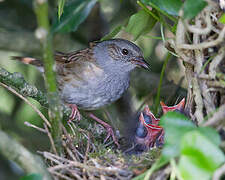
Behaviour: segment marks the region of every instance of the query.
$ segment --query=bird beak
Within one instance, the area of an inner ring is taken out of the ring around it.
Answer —
[[[137,57],[131,60],[131,64],[132,63],[136,65],[145,69],[150,69],[150,65],[146,62],[142,56],[138,57]]]

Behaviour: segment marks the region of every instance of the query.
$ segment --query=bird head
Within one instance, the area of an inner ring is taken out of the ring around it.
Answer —
[[[97,43],[95,47],[94,48],[94,55],[96,60],[98,64],[108,71],[119,72],[129,72],[135,68],[136,67],[141,67],[147,69],[149,69],[149,65],[145,60],[142,53],[141,49],[138,46],[131,42],[127,40],[121,39],[111,39],[113,40],[108,40]]]

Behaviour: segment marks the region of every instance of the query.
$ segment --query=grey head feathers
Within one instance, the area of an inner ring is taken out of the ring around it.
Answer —
[[[108,40],[97,43],[93,50],[94,54],[94,56],[98,64],[105,70],[110,73],[111,72],[116,74],[118,73],[122,74],[124,73],[128,73],[136,67],[136,64],[132,63],[131,59],[132,60],[138,57],[143,57],[143,55],[139,47],[131,42],[127,40],[121,39],[111,39],[113,40]]]

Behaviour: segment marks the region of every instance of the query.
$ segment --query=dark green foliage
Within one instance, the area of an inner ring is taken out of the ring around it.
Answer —
[[[130,17],[129,22],[126,28],[126,31],[131,34],[133,35],[135,41],[140,35],[143,35],[151,31],[151,30],[154,26],[157,21],[156,20],[156,19],[147,12],[144,10],[140,10],[139,12],[135,14]]]
[[[142,0],[142,2],[143,2],[150,5],[153,4],[159,8],[160,9],[171,15],[179,16],[178,15],[178,13],[181,7],[182,7],[182,3],[181,0],[165,0],[167,1],[163,0]]]
[[[26,175],[20,178],[20,180],[42,180],[43,179],[41,174],[28,174],[30,175]]]
[[[72,0],[74,1],[69,1],[64,7],[63,13],[61,17],[60,18],[56,17],[52,26],[52,32],[67,32],[76,31],[76,30],[81,23],[85,20],[96,2],[96,0]]]
[[[177,16],[179,15],[179,11],[182,7],[184,11],[184,18],[186,18],[190,19],[196,16],[207,4],[204,0],[188,0],[184,1],[184,3],[180,0],[166,0],[168,1],[162,0],[142,0],[142,2],[155,8],[160,11],[163,11],[170,15]]]
[[[196,16],[207,4],[204,0],[186,0],[184,4],[184,8],[183,6],[184,12],[184,18],[190,19]]]
[[[60,18],[63,13],[63,11],[65,3],[66,0],[58,0],[58,18],[60,21]]]

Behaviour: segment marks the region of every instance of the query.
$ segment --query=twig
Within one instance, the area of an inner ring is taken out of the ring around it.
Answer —
[[[87,137],[88,141],[87,148],[86,149],[84,159],[84,164],[86,164],[88,158],[88,154],[90,149],[90,134],[88,131],[88,139]]]
[[[78,151],[74,145],[73,141],[72,140],[65,127],[63,125],[62,128],[63,132],[67,139],[68,143],[67,144],[71,147],[69,147],[72,151],[76,152],[79,156],[77,156],[77,160],[78,158],[80,161],[79,155],[83,160],[84,158],[84,156]]]
[[[223,47],[221,47],[217,55],[216,54],[216,58],[215,56],[210,64],[209,69],[209,76],[213,79],[217,78],[216,77],[216,69],[222,60],[224,59],[225,55],[225,48]]]
[[[63,146],[66,150],[70,158],[74,161],[78,161],[79,158],[77,158],[74,156],[72,151],[67,147],[65,142],[63,140],[62,144]]]
[[[61,165],[58,165],[48,168],[50,170],[55,170],[63,168],[62,163],[64,164],[64,166],[68,166],[69,167],[73,166],[86,169],[86,170],[94,172],[98,172],[99,171],[107,173],[120,173],[121,171],[121,173],[125,170],[122,170],[116,167],[101,167],[89,166],[79,162],[69,160],[65,158],[61,157],[58,156],[48,152],[44,152],[42,153],[44,157],[50,160],[54,160],[54,159],[58,160],[62,162]],[[57,162],[56,160],[55,162]]]
[[[38,130],[39,131],[46,133],[47,133],[45,129],[38,127],[26,121],[24,123],[26,126],[31,127]]]
[[[43,92],[39,90],[34,86],[31,85],[25,81],[23,76],[19,73],[11,73],[6,70],[5,69],[0,67],[0,82],[1,82],[15,89],[20,94],[24,96],[30,97],[34,99],[39,102],[42,106],[47,107],[48,107],[48,103],[47,98]]]
[[[39,102],[42,106],[48,108],[48,101],[46,96],[44,92],[41,91],[34,86],[26,82],[23,76],[19,73],[18,72],[12,73],[9,72],[3,68],[0,67],[0,82],[14,89],[15,90],[24,97],[30,97],[35,100]],[[65,118],[63,119],[69,119],[69,117],[71,113],[71,108],[70,108],[67,106],[63,105],[63,115]]]
[[[50,142],[52,148],[54,153],[57,154],[57,151],[52,137],[50,132],[49,131],[49,130],[46,124],[44,124],[45,129],[49,138]]]
[[[225,119],[225,104],[221,106],[220,106],[217,112],[215,112],[211,118],[201,126],[214,126],[220,122]]]
[[[200,123],[204,120],[203,111],[204,106],[203,102],[202,93],[201,81],[195,76],[194,76],[192,81],[193,87],[193,93],[196,105],[195,114],[195,115],[197,119],[198,123]],[[195,63],[196,61],[196,63],[194,67],[194,72],[195,74],[199,74],[202,68],[203,64],[204,54],[203,56],[203,51],[198,49],[194,49]],[[193,44],[198,44],[200,41],[200,35],[195,33],[194,35],[193,33]],[[196,27],[200,28],[201,26],[201,21],[199,20],[200,16],[199,14],[195,19]]]
[[[64,179],[69,180],[73,180],[73,179],[66,176],[60,173],[54,171],[50,171],[49,169],[50,173],[52,173],[52,174]]]
[[[216,170],[213,176],[213,180],[220,180],[222,175],[224,175],[225,173],[225,164],[222,165],[224,166],[222,166],[218,169]]]
[[[190,25],[188,22],[188,20],[184,20],[184,23],[186,27],[188,30],[189,31],[194,34],[202,35],[206,35],[206,34],[210,33],[210,32],[212,29],[212,25],[210,17],[210,13],[212,8],[212,6],[208,6],[204,9],[204,11],[200,13],[204,14],[203,13],[207,14],[203,17],[205,17],[204,21],[205,20],[206,27],[202,28],[198,26]]]
[[[177,44],[177,46],[181,49],[187,49],[191,50],[196,49],[204,49],[212,47],[217,45],[223,42],[224,41],[225,33],[225,25],[224,27],[220,33],[217,39],[213,41],[205,42],[197,44]]]
[[[36,112],[37,112],[37,113],[46,124],[50,127],[51,127],[50,123],[48,121],[46,117],[45,119],[45,116],[41,113],[39,109],[35,108],[37,107],[35,106],[31,103],[24,97],[13,89],[5,84],[4,84],[0,82],[0,85],[4,87],[14,94],[19,97],[23,100]]]

